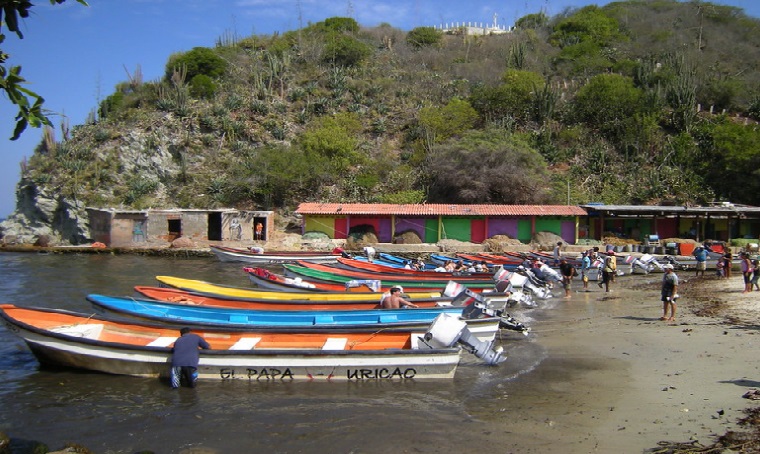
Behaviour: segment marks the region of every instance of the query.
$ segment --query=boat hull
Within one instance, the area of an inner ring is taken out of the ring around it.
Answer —
[[[327,301],[325,300],[377,301],[380,297],[379,293],[369,292],[289,292],[261,290],[219,285],[203,281],[187,279],[169,276],[155,276],[161,284],[191,292],[212,296],[239,298],[269,299],[284,300],[290,299]],[[416,289],[414,293],[406,292],[407,298],[432,298],[441,296],[441,291],[429,292]]]
[[[285,252],[281,253],[272,252],[266,253],[255,253],[239,249],[224,247],[210,246],[210,249],[219,260],[225,262],[239,262],[262,265],[271,264],[292,263],[299,260],[317,263],[335,263],[340,254],[324,253],[294,252],[289,253]]]
[[[223,307],[214,307],[211,302],[200,305],[113,297],[91,294],[86,297],[100,313],[111,313],[178,326],[196,326],[222,328],[229,327],[262,331],[280,331],[284,330],[306,332],[340,330],[346,332],[375,332],[386,329],[425,332],[436,317],[443,313],[459,316],[464,311],[462,307],[442,307],[415,309],[392,309],[333,311],[281,311],[245,309],[242,302],[239,308]],[[492,341],[499,329],[499,318],[490,317],[470,320],[466,320],[469,329],[479,340]]]
[[[340,349],[298,348],[294,338],[292,348],[260,349],[252,346],[248,349],[237,349],[218,339],[234,336],[238,338],[256,335],[250,331],[234,334],[217,331],[196,331],[211,343],[212,350],[201,350],[198,371],[199,379],[261,381],[333,380],[337,381],[449,379],[453,377],[459,362],[461,348],[414,348],[408,346],[419,336],[409,333],[388,335],[399,336],[406,347],[378,349]],[[45,327],[35,326],[15,318],[19,308],[3,304],[1,314],[7,328],[23,340],[42,365],[81,369],[104,373],[142,377],[169,377],[171,350],[169,346],[134,345],[128,343],[147,335],[147,329],[157,341],[166,336],[177,335],[177,331],[156,325],[137,325],[73,313],[70,319],[49,323]],[[99,340],[100,333],[105,332],[104,324],[126,333],[135,330],[135,339],[113,342]],[[20,309],[44,313],[65,313],[65,311],[34,309]],[[366,336],[368,344],[384,334]]]

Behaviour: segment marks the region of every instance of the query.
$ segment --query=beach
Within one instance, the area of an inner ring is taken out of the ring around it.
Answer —
[[[661,321],[660,282],[663,274],[618,277],[610,293],[605,293],[591,281],[588,292],[574,291],[570,299],[555,299],[553,309],[543,309],[541,319],[535,321],[532,336],[547,349],[547,358],[532,371],[515,378],[515,382],[535,381],[540,386],[523,388],[521,396],[512,396],[508,429],[513,436],[506,452],[551,452],[643,452],[660,448],[669,443],[695,443],[710,445],[728,431],[745,430],[736,423],[755,402],[741,396],[760,385],[760,374],[755,360],[758,349],[759,292],[744,294],[741,276],[736,274],[729,280],[718,279],[711,271],[705,278],[696,278],[693,271],[678,271],[680,277],[678,312],[675,322]],[[513,383],[502,386],[507,390]]]

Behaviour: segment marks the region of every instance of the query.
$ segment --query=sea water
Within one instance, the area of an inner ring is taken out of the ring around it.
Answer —
[[[319,383],[290,383],[201,381],[197,388],[173,390],[158,380],[70,370],[50,370],[41,368],[24,343],[0,325],[0,429],[12,438],[42,441],[54,450],[71,441],[98,453],[133,453],[144,449],[158,453],[321,452],[370,453],[395,452],[465,452],[476,447],[493,448],[506,438],[515,443],[521,439],[509,433],[510,421],[522,418],[531,404],[518,396],[538,385],[530,378],[537,366],[546,360],[546,352],[535,338],[508,331],[501,340],[510,359],[497,367],[487,366],[466,353],[454,380],[430,381],[383,381]],[[0,253],[0,302],[24,306],[52,307],[94,313],[84,296],[90,293],[118,296],[131,296],[135,285],[157,285],[155,275],[169,275],[243,287],[252,287],[240,264],[220,262],[214,258],[160,258],[136,255]]]

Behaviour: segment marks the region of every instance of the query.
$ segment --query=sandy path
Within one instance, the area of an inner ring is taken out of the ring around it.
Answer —
[[[590,293],[574,292],[570,300],[555,301],[556,308],[536,311],[533,337],[546,349],[548,358],[535,369],[504,385],[504,399],[508,400],[509,416],[496,416],[503,408],[481,409],[483,418],[493,421],[502,418],[504,433],[514,435],[506,443],[509,452],[639,452],[656,447],[659,441],[712,443],[715,436],[738,428],[736,420],[744,416],[742,410],[757,403],[741,397],[747,390],[760,386],[760,374],[755,360],[758,354],[760,308],[760,292],[743,295],[741,277],[733,277],[729,282],[712,277],[697,280],[691,272],[678,272],[682,282],[677,323],[659,321],[663,309],[659,300],[660,274],[639,277],[627,276],[618,279],[611,294],[605,294],[592,283]],[[695,312],[712,314],[698,317]]]

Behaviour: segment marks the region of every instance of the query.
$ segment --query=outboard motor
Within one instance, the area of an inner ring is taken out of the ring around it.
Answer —
[[[689,266],[680,262],[673,257],[669,255],[665,255],[663,258],[664,261],[672,265],[677,269],[682,270],[688,270]]]
[[[426,333],[423,338],[426,344],[433,348],[447,348],[459,344],[465,350],[484,360],[488,365],[496,365],[507,360],[503,353],[503,347],[494,347],[495,340],[486,342],[479,339],[469,331],[465,322],[454,315],[443,313],[437,316]]]
[[[463,308],[461,319],[476,319],[486,317],[495,317],[500,319],[499,328],[512,330],[522,332],[525,336],[531,330],[515,319],[509,314],[505,312],[503,308],[497,309],[490,307],[483,295],[472,291],[464,287],[461,292],[452,300],[452,306],[462,306]]]

